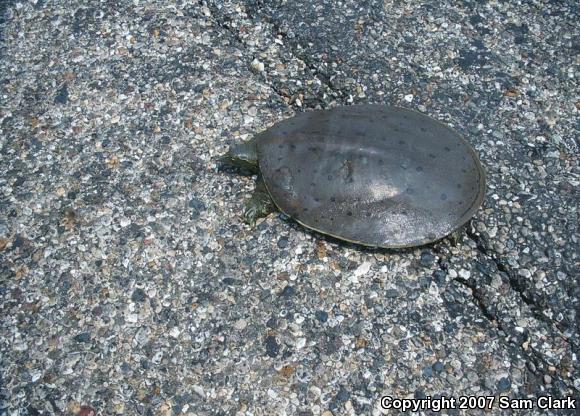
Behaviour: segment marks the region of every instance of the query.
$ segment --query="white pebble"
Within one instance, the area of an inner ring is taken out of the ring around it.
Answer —
[[[247,327],[247,321],[243,319],[239,319],[241,320],[236,321],[234,325],[234,328],[238,330],[242,330]]]
[[[254,72],[258,73],[264,71],[265,66],[264,65],[264,64],[256,59],[254,59],[251,64],[251,67]]]
[[[465,269],[461,269],[459,272],[459,276],[465,279],[468,279],[470,276],[470,271]]]
[[[34,382],[38,381],[41,378],[42,374],[40,371],[36,370],[35,370],[31,372],[31,381]]]
[[[371,267],[371,263],[369,262],[365,262],[359,266],[355,271],[354,273],[356,277],[359,277],[367,274],[369,271]]]
[[[197,395],[203,398],[205,397],[205,393],[203,387],[199,385],[193,385],[192,389]]]
[[[296,348],[298,349],[302,349],[306,344],[306,338],[298,338],[295,343]]]

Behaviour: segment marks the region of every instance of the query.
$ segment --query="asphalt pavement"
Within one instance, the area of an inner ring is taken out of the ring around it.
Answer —
[[[371,1],[188,1],[33,0],[1,3],[0,33],[0,414],[157,415],[365,415],[398,414],[380,398],[436,400],[480,395],[493,402],[492,409],[459,409],[459,402],[445,414],[512,414],[499,400],[528,398],[534,407],[525,414],[565,414],[575,410],[558,409],[558,399],[579,401],[578,314],[579,56],[578,3],[574,1]],[[250,229],[240,217],[255,180],[219,170],[215,159],[235,144],[298,112],[362,103],[392,104],[418,110],[456,129],[474,146],[485,169],[488,187],[484,203],[455,245],[448,239],[417,249],[385,250],[362,248],[309,231],[283,215],[273,214]]]

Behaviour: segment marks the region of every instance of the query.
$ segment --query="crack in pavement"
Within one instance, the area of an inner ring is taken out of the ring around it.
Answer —
[[[520,351],[526,361],[528,369],[535,375],[541,375],[548,374],[548,367],[553,365],[543,356],[541,352],[535,350],[531,345],[526,348],[524,344],[530,340],[526,333],[524,341],[516,334],[514,329],[505,323],[497,313],[493,311],[486,299],[486,295],[483,289],[477,285],[476,279],[472,278],[463,278],[458,276],[451,280],[469,289],[475,305],[481,312],[484,317],[491,323],[493,327],[505,334],[502,338],[509,345],[513,346],[516,350]],[[448,267],[443,257],[447,257],[451,253],[447,253],[438,245],[431,248],[440,257],[437,261],[440,270],[446,271]],[[549,375],[571,389],[574,389],[573,382],[570,378],[554,374]],[[497,266],[497,262],[489,252],[486,247],[482,245],[478,250],[482,256],[489,260],[496,265],[498,271],[503,272]],[[478,245],[482,243],[474,239],[472,236],[478,237],[467,225],[466,230],[466,235]],[[575,344],[558,330],[557,335],[574,348]],[[554,330],[552,324],[549,319],[542,319],[541,321],[549,325],[549,329]],[[536,313],[530,306],[530,309],[535,317]],[[510,281],[510,288],[517,292],[513,287]]]
[[[471,289],[472,295],[478,307],[481,311],[484,316],[500,330],[507,333],[500,319],[493,313],[489,309],[482,292],[475,283],[467,279],[459,277],[453,278],[453,280]]]
[[[246,45],[243,39],[229,24],[232,20],[228,18],[219,12],[218,8],[213,4],[209,4],[204,1],[198,1],[199,5],[207,8],[210,14],[209,18],[219,27],[223,29],[229,33],[240,45],[244,46]],[[265,79],[265,84],[275,93],[283,99],[283,101],[292,106],[294,105],[287,102],[290,97],[274,85],[270,83]],[[221,15],[221,19],[217,17]]]
[[[518,278],[516,277],[511,269],[503,259],[496,255],[491,253],[484,239],[468,227],[466,231],[467,235],[476,245],[477,250],[486,258],[493,262],[499,272],[503,273],[507,276],[509,285],[525,304],[528,305],[534,317],[547,324],[555,327],[558,331],[558,335],[567,341],[571,345],[577,348],[575,342],[563,333],[564,329],[561,323],[545,315],[541,310],[541,306],[532,298],[525,293],[526,289]]]
[[[277,35],[281,35],[286,40],[288,45],[289,45],[292,56],[296,57],[301,60],[315,77],[317,78],[327,91],[334,93],[333,95],[337,98],[342,98],[350,96],[348,92],[343,92],[339,87],[338,89],[332,86],[332,77],[324,73],[312,60],[310,56],[298,53],[298,48],[299,44],[290,40],[282,26],[277,23],[266,15],[260,14],[255,15],[246,10],[249,16],[253,18],[258,18],[272,26],[272,32]],[[324,97],[318,97],[320,104],[325,104]]]
[[[314,94],[314,101],[311,97],[300,105],[296,103],[295,98],[290,92],[280,88],[274,83],[268,81],[266,74],[264,72],[264,80],[267,85],[290,106],[294,108],[315,108],[319,105],[324,108],[327,104],[324,98],[325,92],[332,92],[335,98],[344,97],[345,93],[339,89],[333,88],[331,83],[331,79],[326,75],[308,58],[297,53],[296,43],[292,42],[287,42],[288,48],[288,55],[296,58],[303,62],[311,73],[320,83],[323,88],[318,94]],[[246,45],[244,40],[231,25],[232,19],[220,12],[219,8],[214,3],[207,3],[201,0],[197,3],[208,8],[211,15],[210,17],[217,25],[230,33],[239,44]],[[259,14],[254,14],[246,7],[246,13],[250,19],[259,19],[271,25],[273,34],[280,35],[284,38],[288,39],[285,33],[275,22],[263,15]]]
[[[527,364],[527,369],[536,376],[548,374],[548,367],[553,365],[538,351],[529,345],[528,350],[522,345],[530,339],[527,335],[524,341],[520,343],[517,337],[512,335],[503,324],[500,318],[489,309],[485,301],[485,297],[481,289],[475,283],[472,279],[466,279],[457,277],[452,280],[470,289],[474,302],[488,320],[497,327],[498,330],[504,332],[506,336],[502,338],[507,344],[511,345],[521,352],[525,359]],[[551,377],[572,389],[574,388],[573,382],[568,378],[555,373],[550,375]]]
[[[547,374],[548,367],[552,365],[542,354],[531,346],[528,349],[524,348],[524,343],[530,339],[527,335],[523,342],[516,342],[517,336],[513,334],[513,329],[507,327],[499,316],[491,310],[485,296],[484,291],[477,284],[476,280],[472,278],[466,279],[461,277],[457,277],[452,280],[470,289],[475,305],[479,308],[484,316],[501,331],[506,334],[506,341],[511,345],[515,346],[526,358],[529,365],[530,361],[533,365],[531,372],[537,375],[539,369],[541,374]],[[466,234],[471,240],[475,242],[478,252],[484,257],[490,260],[495,264],[498,271],[506,274],[511,289],[516,292],[525,304],[528,305],[534,317],[549,325],[549,329],[553,330],[557,330],[557,336],[561,338],[570,345],[573,349],[577,348],[576,344],[559,330],[555,322],[550,319],[537,310],[538,306],[521,291],[517,285],[517,280],[503,262],[491,253],[481,238],[468,226],[466,230]],[[564,377],[557,374],[551,374],[551,376],[570,388],[574,388],[573,383],[568,377]]]

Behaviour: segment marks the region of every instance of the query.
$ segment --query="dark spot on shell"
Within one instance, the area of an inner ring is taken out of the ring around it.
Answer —
[[[462,186],[461,184],[457,184],[456,186],[459,190],[460,188],[461,190]]]
[[[399,139],[398,144],[402,145],[406,143],[405,142],[404,140],[400,140]]]
[[[288,131],[284,131],[286,130],[282,131],[282,135],[287,135],[288,133]]]
[[[291,149],[294,149],[292,150],[296,149],[296,145],[294,144],[290,144]]]
[[[426,132],[426,129],[423,127],[421,127],[420,130],[422,132]]]
[[[383,159],[379,159],[378,164],[380,165],[384,165],[384,160]]]
[[[434,159],[435,158],[437,157],[433,154],[431,153],[430,152],[429,157]]]
[[[352,211],[348,211],[347,214],[347,216],[352,216],[353,215]]]
[[[408,212],[406,211],[402,211],[401,214],[405,216],[409,215],[408,214]]]
[[[371,217],[371,212],[366,212],[365,216],[366,214],[366,217]]]
[[[315,202],[320,202],[320,199],[316,197],[315,199],[314,197]]]
[[[441,200],[443,201],[447,200],[448,197],[447,196],[445,193],[442,193],[440,196]]]
[[[463,168],[460,170],[464,173],[467,173],[467,170]]]
[[[313,169],[313,173],[317,173],[318,171],[318,169]]]
[[[330,200],[332,202],[336,202],[336,198],[335,197],[331,197]]]
[[[276,160],[281,161],[282,159],[282,157],[278,157],[278,159]]]
[[[278,147],[278,148],[282,149],[283,148],[283,144],[279,144]]]
[[[297,169],[297,173],[301,173],[301,169]]]
[[[396,132],[400,131],[399,127],[395,127],[392,129]]]
[[[330,221],[334,221],[334,218],[332,217],[330,217]]]
[[[328,175],[327,178],[330,182],[333,178],[333,176],[332,175]]]
[[[408,194],[412,194],[414,193],[414,189],[410,188],[407,188],[405,192]]]
[[[445,151],[450,152],[451,149],[447,146],[444,147]]]
[[[416,168],[417,173],[418,172],[422,172],[423,170],[423,168],[419,166],[419,167]]]
[[[303,208],[303,211],[306,212],[308,211],[308,208],[304,207],[306,208]]]
[[[313,182],[311,182],[310,186],[313,187],[315,187],[317,185]]]

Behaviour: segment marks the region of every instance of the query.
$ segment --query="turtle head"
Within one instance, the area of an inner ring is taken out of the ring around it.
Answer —
[[[221,170],[234,169],[239,171],[242,173],[254,174],[259,172],[256,144],[254,140],[250,140],[231,147],[225,155],[221,156],[218,160],[218,168]]]

